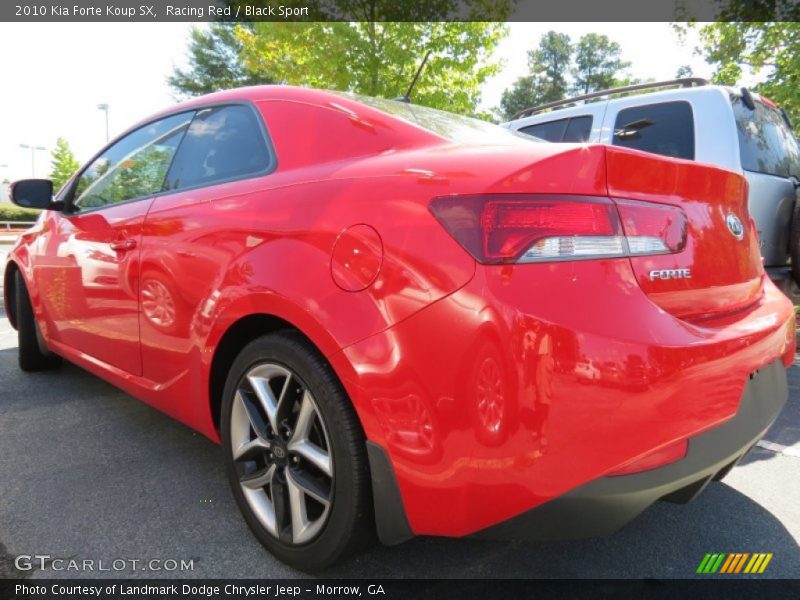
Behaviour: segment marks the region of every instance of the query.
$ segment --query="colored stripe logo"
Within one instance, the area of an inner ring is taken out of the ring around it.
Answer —
[[[759,574],[764,573],[773,556],[773,553],[706,553],[696,571],[699,574]]]

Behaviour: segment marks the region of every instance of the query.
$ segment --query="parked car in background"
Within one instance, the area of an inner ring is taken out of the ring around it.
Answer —
[[[504,126],[552,142],[595,142],[641,150],[667,156],[712,164],[744,174],[749,184],[748,208],[757,225],[764,264],[774,278],[781,279],[788,275],[787,264],[791,261],[794,280],[800,286],[800,203],[797,190],[800,183],[800,147],[785,112],[768,99],[749,90],[712,85],[702,79],[687,78],[671,81],[622,87],[549,103],[522,111]]]
[[[391,545],[416,535],[551,538],[609,534],[657,500],[688,501],[739,461],[771,425],[787,399],[787,370],[795,355],[794,308],[764,274],[742,175],[718,167],[607,145],[569,146],[537,142],[495,125],[409,104],[285,86],[260,86],[196,98],[151,117],[114,140],[73,177],[53,201],[51,181],[17,181],[11,193],[16,204],[47,210],[11,250],[4,270],[5,309],[18,334],[20,367],[28,372],[54,367],[64,357],[221,443],[224,463],[234,497],[254,534],[278,558],[305,571],[323,568],[363,548],[374,536]]]

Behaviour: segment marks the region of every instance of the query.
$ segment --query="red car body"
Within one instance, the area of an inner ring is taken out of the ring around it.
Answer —
[[[582,485],[635,480],[688,461],[693,441],[735,419],[748,385],[760,369],[769,370],[774,394],[785,396],[785,371],[795,355],[794,308],[764,275],[741,176],[709,166],[617,148],[586,145],[458,143],[413,122],[413,106],[406,121],[341,94],[278,86],[247,88],[190,101],[161,114],[233,101],[251,104],[263,119],[278,162],[269,174],[183,191],[171,192],[81,215],[49,211],[20,239],[7,258],[6,291],[16,270],[23,275],[45,343],[50,349],[218,442],[221,385],[235,353],[253,334],[288,324],[300,331],[326,356],[352,401],[369,442],[381,450],[398,485],[394,500],[376,493],[377,518],[406,520],[395,536],[386,524],[378,527],[387,542],[416,535],[462,536],[488,530],[559,498],[579,498]],[[613,207],[617,199],[676,207],[687,217],[685,246],[670,254],[491,265],[475,259],[431,210],[434,198],[474,197],[597,199]],[[779,405],[753,425],[745,442],[669,481],[671,485],[635,505],[637,513],[658,496],[705,483],[743,455],[774,418]],[[142,284],[157,280],[175,304],[177,318],[167,328],[153,323],[140,309]],[[724,221],[733,212],[746,224],[742,240],[729,234]],[[689,268],[691,278],[672,276]]]

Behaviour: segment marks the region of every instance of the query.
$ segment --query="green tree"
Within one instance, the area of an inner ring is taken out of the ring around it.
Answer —
[[[550,31],[543,35],[537,48],[528,52],[528,63],[530,74],[520,78],[508,89],[503,92],[500,104],[500,110],[504,118],[510,118],[519,111],[535,105],[562,99],[567,95],[569,84],[567,80],[573,49],[568,34]]]
[[[499,65],[492,61],[493,50],[506,31],[504,24],[493,22],[385,22],[372,20],[353,22],[280,23],[256,23],[250,28],[238,28],[237,33],[242,44],[242,57],[247,68],[255,72],[269,72],[281,83],[339,90],[379,97],[392,98],[404,95],[420,63],[428,50],[431,55],[414,88],[412,98],[415,103],[466,114],[474,114],[480,99],[481,86],[486,79],[498,71]],[[377,3],[361,2],[366,5]]]
[[[230,88],[274,82],[268,73],[254,71],[248,68],[241,59],[241,43],[236,34],[236,28],[247,26],[227,23],[213,23],[206,29],[194,28],[191,32],[191,38],[188,49],[189,69],[175,68],[172,75],[168,77],[168,83],[178,97],[192,97]]]
[[[605,35],[593,33],[588,33],[580,38],[575,47],[573,68],[572,73],[574,81],[572,91],[577,94],[585,94],[595,91],[612,88],[619,85],[626,69],[630,67],[630,62],[621,60],[621,46],[616,42],[612,41]]]
[[[699,51],[715,69],[713,82],[725,85],[736,85],[746,70],[759,81],[755,89],[784,108],[796,124],[800,118],[800,52],[800,22],[731,22],[705,24],[699,28],[701,47]]]
[[[52,180],[54,190],[59,190],[79,168],[80,164],[75,157],[69,146],[68,142],[64,138],[59,137],[51,154],[51,168],[50,179]]]
[[[690,65],[682,65],[677,69],[675,77],[680,78],[693,77],[693,70]]]

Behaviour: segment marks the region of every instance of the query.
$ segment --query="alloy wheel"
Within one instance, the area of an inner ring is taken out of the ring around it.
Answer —
[[[298,376],[285,366],[272,362],[258,364],[250,369],[239,383],[233,402],[230,429],[233,460],[243,495],[259,521],[270,534],[285,544],[300,545],[312,541],[323,529],[330,513],[334,482],[334,464],[326,424],[311,392]]]

